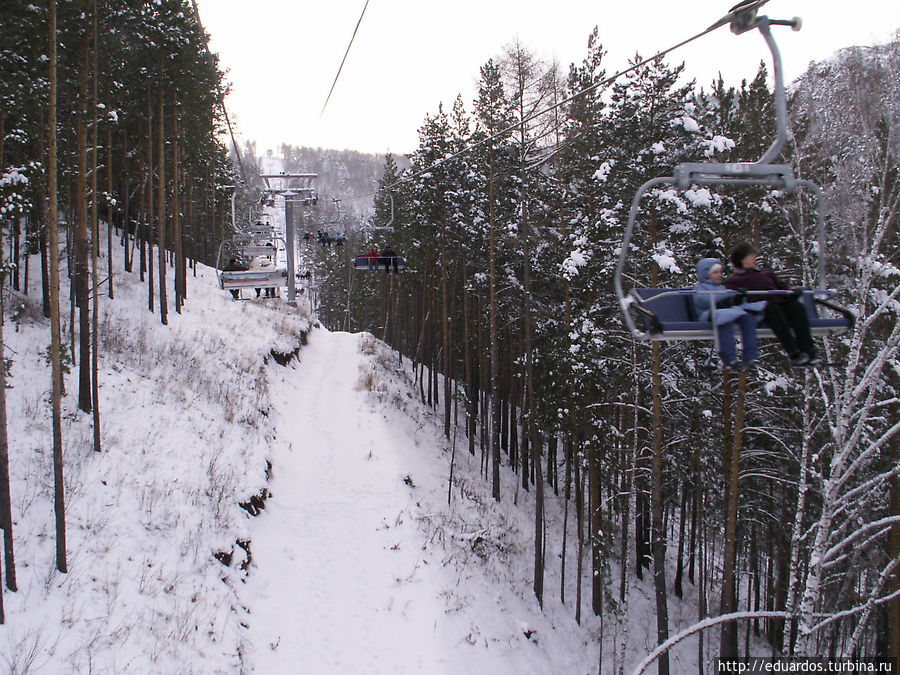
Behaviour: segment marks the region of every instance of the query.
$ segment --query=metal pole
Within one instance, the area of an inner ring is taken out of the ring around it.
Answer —
[[[756,164],[765,164],[769,163],[778,157],[788,137],[787,128],[788,121],[787,116],[786,96],[783,78],[783,70],[780,52],[770,30],[770,20],[764,16],[758,19],[757,26],[764,38],[771,52],[773,60],[774,90],[776,121],[776,138],[764,155]]]
[[[646,192],[657,185],[666,184],[675,184],[675,177],[660,177],[649,180],[641,186],[633,200],[624,235],[614,276],[614,288],[620,303],[626,325],[633,335],[641,339],[646,339],[647,334],[637,328],[628,309],[630,301],[626,298],[622,284],[622,280],[626,261],[630,253],[630,244],[640,206],[641,199]]]
[[[293,195],[285,195],[285,236],[287,264],[287,300],[289,304],[295,305],[295,293],[294,246],[294,228],[293,199]]]

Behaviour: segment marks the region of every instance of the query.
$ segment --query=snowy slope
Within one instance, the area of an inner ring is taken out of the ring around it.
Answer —
[[[8,623],[0,628],[0,670],[18,673],[595,673],[603,649],[603,672],[617,672],[613,646],[624,637],[610,616],[602,623],[589,609],[589,550],[585,556],[583,624],[574,622],[575,518],[570,511],[567,604],[559,602],[562,500],[548,494],[546,591],[543,611],[532,594],[533,501],[508,468],[503,469],[503,502],[496,504],[460,429],[451,504],[446,504],[451,442],[444,438],[439,417],[419,401],[408,364],[370,336],[326,332],[307,316],[307,307],[290,308],[280,300],[235,302],[217,287],[213,270],[199,266],[182,316],[170,310],[168,327],[146,309],[146,287],[131,274],[116,272],[116,300],[101,300],[101,378],[102,454],[91,452],[91,417],[76,410],[77,376],[68,375],[63,424],[66,473],[69,573],[55,572],[48,366],[43,356],[50,331],[33,293],[6,306],[19,317],[6,323],[6,353],[13,361],[9,397],[11,476],[19,592],[4,592]],[[654,644],[652,593],[649,581],[631,584],[625,666],[636,663]],[[690,588],[685,601],[670,604],[673,631],[696,620]],[[696,641],[690,640],[676,651],[672,666],[696,672]],[[239,505],[268,489],[271,495],[257,518]],[[274,357],[298,351],[298,357],[282,367]]]
[[[656,623],[651,574],[638,582],[630,570],[627,622],[620,626],[611,607],[601,622],[590,610],[590,548],[585,549],[581,626],[574,621],[576,549],[575,516],[570,508],[566,604],[559,600],[563,499],[546,490],[547,567],[543,610],[532,595],[533,495],[517,486],[517,476],[505,466],[502,470],[503,498],[499,505],[491,497],[489,481],[481,473],[481,457],[469,455],[461,429],[457,441],[451,505],[446,502],[452,441],[444,438],[441,415],[421,403],[408,360],[399,365],[397,354],[369,335],[351,335],[315,329],[297,363],[272,378],[273,423],[291,443],[273,452],[272,496],[264,513],[252,524],[253,560],[242,598],[248,609],[248,660],[259,673],[493,673],[577,674],[602,673],[629,672],[656,645]],[[685,599],[669,598],[670,635],[697,622],[697,589],[685,582]],[[697,672],[698,639],[695,634],[671,651],[672,672]],[[716,657],[718,630],[706,634],[705,660]],[[677,522],[670,532],[669,580],[673,579]],[[619,584],[616,559],[610,560],[610,593],[617,596]],[[624,641],[622,664],[613,654]],[[755,653],[767,654],[767,646],[758,643]]]
[[[370,390],[387,392],[384,367],[391,358],[371,337],[315,330],[294,371],[286,370],[273,386],[274,419],[282,434],[294,440],[273,454],[272,494],[265,512],[253,526],[253,564],[243,596],[249,609],[249,641],[254,647],[250,661],[260,673],[461,673],[579,672],[585,636],[570,641],[554,632],[534,600],[493,577],[478,556],[508,556],[516,551],[502,531],[502,513],[486,511],[479,519],[466,499],[459,508],[446,507],[446,464],[436,426],[416,424],[389,402],[383,407]],[[465,550],[471,555],[473,576],[466,572]],[[542,645],[545,631],[551,642]]]
[[[266,459],[279,441],[268,423],[270,371],[277,369],[271,351],[292,352],[311,323],[302,312],[275,311],[254,303],[238,303],[216,288],[214,272],[201,266],[198,279],[188,278],[189,299],[181,317],[170,308],[168,328],[146,309],[146,286],[127,273],[115,274],[116,300],[101,300],[100,403],[103,453],[92,453],[91,417],[76,410],[77,375],[67,375],[63,416],[69,573],[55,571],[49,390],[50,376],[44,352],[49,341],[49,323],[39,315],[39,291],[7,303],[21,318],[5,325],[6,353],[13,361],[8,395],[12,501],[19,591],[4,591],[7,623],[0,628],[0,671],[48,673],[145,673],[238,672],[243,635],[234,588],[241,576],[217,563],[213,553],[231,550],[236,539],[247,537],[248,514],[238,505],[265,487]]]

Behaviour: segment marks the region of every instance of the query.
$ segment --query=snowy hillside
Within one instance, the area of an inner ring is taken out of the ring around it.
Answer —
[[[216,288],[214,271],[200,267],[198,279],[189,279],[189,297],[183,315],[171,314],[168,328],[146,309],[146,287],[130,274],[116,273],[116,300],[101,303],[100,403],[103,453],[92,453],[90,416],[77,411],[77,377],[67,376],[63,415],[69,572],[64,575],[55,571],[49,390],[50,376],[45,354],[50,325],[40,315],[39,297],[14,299],[15,322],[7,315],[6,348],[13,361],[8,395],[12,502],[19,591],[5,594],[7,623],[0,628],[0,670],[19,673],[105,672],[236,672],[243,635],[235,610],[240,573],[219,564],[213,554],[231,550],[236,540],[249,538],[249,515],[239,506],[265,488],[267,459],[281,441],[268,418],[272,405],[269,378],[277,366],[271,352],[290,354],[299,347],[311,324],[303,312],[274,311],[252,302],[236,303]]]
[[[10,672],[191,673],[222,672],[296,673],[399,672],[596,673],[601,625],[585,606],[583,627],[575,623],[573,609],[548,593],[543,613],[530,591],[533,508],[529,494],[521,492],[497,506],[459,432],[450,507],[446,495],[452,444],[442,437],[440,419],[417,399],[410,368],[372,336],[330,333],[279,300],[235,302],[216,287],[214,271],[199,266],[182,315],[171,314],[168,328],[146,310],[145,287],[131,274],[117,273],[115,301],[103,300],[100,389],[103,453],[92,453],[90,417],[76,410],[76,377],[68,376],[64,415],[69,573],[55,572],[47,361],[43,355],[49,330],[33,298],[16,297],[18,318],[7,323],[7,347],[13,359],[10,396],[11,473],[19,592],[5,594],[8,623],[0,628],[0,660]],[[633,615],[627,662],[634,663],[652,647],[650,588],[638,585],[629,609]],[[561,530],[562,502],[551,498],[547,513],[551,533]],[[613,672],[614,630],[604,632],[607,672]],[[559,565],[548,564],[547,589],[559,587]],[[560,541],[550,536],[547,559],[558,560]],[[504,470],[506,485],[515,485],[516,475]],[[692,663],[695,648],[684,648],[683,658]]]

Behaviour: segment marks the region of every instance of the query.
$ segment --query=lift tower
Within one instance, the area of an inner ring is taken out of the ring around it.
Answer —
[[[295,304],[296,288],[295,265],[295,234],[294,205],[305,206],[315,205],[317,201],[316,191],[312,187],[312,181],[317,178],[317,174],[305,173],[288,173],[282,172],[277,174],[264,174],[260,176],[266,184],[265,192],[266,198],[274,203],[275,197],[280,197],[284,200],[285,208],[285,236],[287,267],[287,299],[290,304]]]

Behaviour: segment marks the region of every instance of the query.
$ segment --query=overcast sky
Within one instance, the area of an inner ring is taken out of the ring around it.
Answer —
[[[607,73],[621,69],[636,51],[648,56],[700,31],[722,16],[736,0],[693,0],[685,2],[650,0],[556,0],[525,2],[521,0],[371,0],[331,101],[320,120],[319,113],[366,0],[198,0],[201,18],[232,86],[227,105],[241,139],[257,140],[259,150],[277,149],[281,143],[366,151],[404,153],[416,148],[418,129],[426,114],[462,95],[470,111],[480,66],[515,38],[542,58],[555,59],[565,68],[584,59],[589,32],[596,24],[607,52]],[[772,18],[802,17],[804,29],[775,28],[789,80],[801,74],[812,60],[822,60],[841,47],[888,42],[900,27],[900,3],[895,0],[772,0],[763,10]],[[757,31],[734,37],[726,26],[668,57],[669,63],[685,63],[687,73],[705,86],[721,71],[729,85],[754,77],[760,59],[769,59],[764,41]]]

